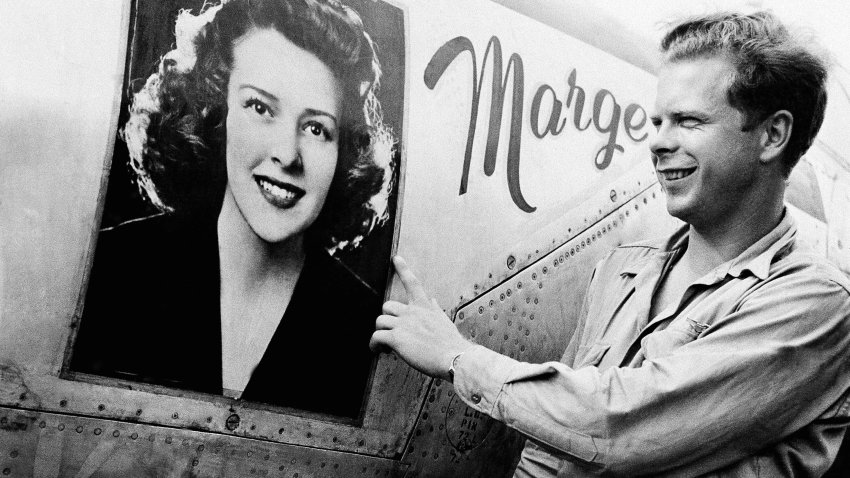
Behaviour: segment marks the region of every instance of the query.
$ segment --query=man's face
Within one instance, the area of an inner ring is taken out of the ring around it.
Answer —
[[[658,131],[651,143],[652,157],[658,179],[667,196],[667,207],[670,214],[698,228],[721,226],[758,209],[759,202],[764,201],[762,189],[755,186],[759,179],[759,157],[760,149],[758,129],[747,132],[742,131],[746,116],[729,104],[727,97],[728,83],[735,69],[723,55],[664,63],[660,69],[655,110],[652,120]]]

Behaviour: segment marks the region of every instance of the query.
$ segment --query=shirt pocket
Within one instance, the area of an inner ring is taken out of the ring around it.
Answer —
[[[600,343],[596,343],[589,346],[584,345],[580,346],[578,354],[579,360],[574,368],[575,369],[591,366],[598,366],[607,352],[610,348],[610,344]]]
[[[641,340],[641,349],[646,360],[653,360],[668,355],[680,347],[697,339],[702,332],[708,327],[708,325],[697,322],[690,318],[675,321],[669,326],[662,330],[656,331],[648,335]]]

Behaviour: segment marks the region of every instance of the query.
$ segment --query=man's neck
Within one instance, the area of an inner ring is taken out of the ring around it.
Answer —
[[[784,207],[782,200],[770,205],[737,217],[732,217],[720,224],[700,225],[691,224],[688,242],[688,247],[682,259],[694,272],[703,275],[721,264],[735,258],[771,231],[778,225],[782,218]]]

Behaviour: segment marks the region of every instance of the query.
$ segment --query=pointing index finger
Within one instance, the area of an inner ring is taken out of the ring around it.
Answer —
[[[403,258],[399,256],[394,256],[393,261],[397,273],[402,282],[409,299],[409,303],[413,303],[426,304],[430,303],[424,288],[419,280],[414,274]]]

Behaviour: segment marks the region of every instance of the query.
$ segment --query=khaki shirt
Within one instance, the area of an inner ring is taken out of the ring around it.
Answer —
[[[486,413],[529,437],[515,476],[767,476],[818,476],[826,471],[836,454],[850,418],[850,280],[820,256],[795,243],[796,228],[788,213],[776,228],[736,258],[721,265],[689,286],[680,301],[653,317],[649,317],[650,303],[657,284],[688,244],[687,226],[660,244],[645,243],[619,247],[607,255],[595,268],[578,327],[561,361],[538,364],[522,363],[475,345],[456,364],[454,386],[459,396],[473,409]]]

